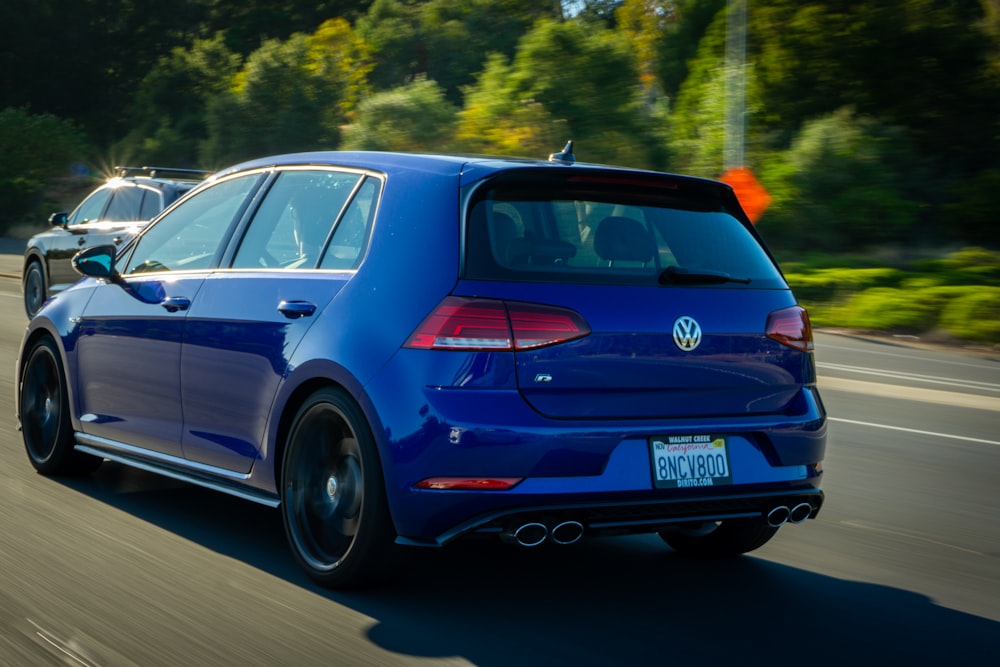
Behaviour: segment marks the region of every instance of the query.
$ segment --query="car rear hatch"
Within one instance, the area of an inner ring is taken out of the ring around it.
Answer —
[[[470,196],[465,277],[453,294],[480,300],[466,303],[502,302],[511,323],[517,385],[525,400],[542,415],[560,419],[665,418],[754,415],[787,411],[805,383],[815,382],[808,317],[798,305],[768,253],[726,187],[710,181],[642,174],[567,169],[527,170],[495,176]],[[543,334],[531,333],[542,322]]]

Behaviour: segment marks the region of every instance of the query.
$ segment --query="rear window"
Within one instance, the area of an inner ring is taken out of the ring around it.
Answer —
[[[728,210],[715,184],[684,179],[650,176],[631,177],[616,173],[545,173],[537,170],[506,173],[483,184],[471,197],[467,217],[466,277],[472,279],[533,282],[651,285],[678,285],[705,284],[722,287],[787,288],[782,276],[752,232]]]

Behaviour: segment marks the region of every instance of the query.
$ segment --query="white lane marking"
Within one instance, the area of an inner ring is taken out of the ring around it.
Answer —
[[[995,397],[890,384],[824,376],[819,376],[817,383],[820,391],[839,391],[899,400],[905,400],[929,403],[936,405],[968,408],[992,411],[996,412],[1000,411],[1000,397]]]
[[[982,552],[931,539],[910,533],[897,531],[852,521],[839,521],[840,524],[850,527],[897,536],[906,538],[956,550],[975,555],[983,556],[986,555]]]
[[[879,377],[913,381],[976,390],[980,390],[1000,393],[1000,383],[977,381],[910,373],[865,367],[817,362],[816,366],[822,369],[835,370],[865,375],[874,375]]]
[[[36,628],[36,637],[47,644],[53,649],[75,663],[87,667],[98,667],[97,663],[90,660],[85,656],[80,654],[78,650],[73,646],[73,642],[68,642],[59,638],[53,633],[41,627],[40,625],[29,618],[25,618],[29,623]]]
[[[996,441],[957,435],[948,433],[942,433],[896,426],[834,417],[828,417],[828,421],[843,423],[874,428],[879,428],[921,435],[934,436],[932,437],[952,439],[989,445],[1000,446],[1000,441]]]
[[[828,349],[846,351],[853,353],[857,353],[870,354],[896,358],[913,359],[915,354],[911,353],[888,352],[883,350],[876,350],[850,346],[842,346],[824,343],[817,346],[822,350]],[[942,364],[946,364],[958,366],[981,368],[983,364],[979,363],[949,359],[945,359],[934,357],[921,357],[922,361]],[[962,354],[962,349],[956,349],[954,354]],[[913,348],[916,352],[921,348]]]

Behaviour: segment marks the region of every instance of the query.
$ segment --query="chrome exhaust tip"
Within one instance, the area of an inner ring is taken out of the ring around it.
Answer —
[[[790,519],[791,511],[787,506],[778,506],[769,511],[766,517],[766,519],[768,525],[772,527],[779,527],[785,524]]]
[[[584,533],[584,527],[580,522],[574,521],[564,521],[554,526],[551,530],[550,534],[552,541],[557,544],[564,545],[572,544],[580,540]]]
[[[808,502],[803,502],[793,507],[790,511],[788,520],[790,523],[797,524],[801,523],[808,519],[812,514],[813,508]]]
[[[549,533],[548,528],[545,524],[536,522],[529,522],[515,525],[503,531],[500,536],[501,540],[508,543],[515,544],[526,547],[531,547],[541,545],[548,537]]]

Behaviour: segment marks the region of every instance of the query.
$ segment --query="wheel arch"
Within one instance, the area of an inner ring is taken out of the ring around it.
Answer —
[[[271,458],[273,462],[272,471],[274,487],[280,499],[282,490],[281,485],[285,453],[290,432],[297,413],[309,396],[322,389],[329,388],[341,391],[354,402],[365,419],[367,427],[373,438],[380,471],[387,488],[389,483],[381,433],[381,423],[371,403],[362,390],[352,391],[346,384],[328,376],[312,376],[300,383],[290,392],[281,409],[274,433],[273,450]]]
[[[20,407],[20,395],[25,366],[32,350],[44,338],[48,338],[52,341],[59,356],[59,360],[65,376],[68,368],[66,354],[60,336],[43,326],[36,326],[28,330],[22,342],[16,362],[15,391],[16,395],[14,407],[18,426],[20,427],[21,420]],[[74,393],[67,377],[66,382],[67,397],[70,408],[70,419],[75,428],[77,423],[74,407]]]
[[[22,284],[32,263],[37,263],[40,265],[47,292],[50,281],[49,268],[42,251],[38,247],[30,246],[25,250],[24,260],[22,266],[21,278]]]

